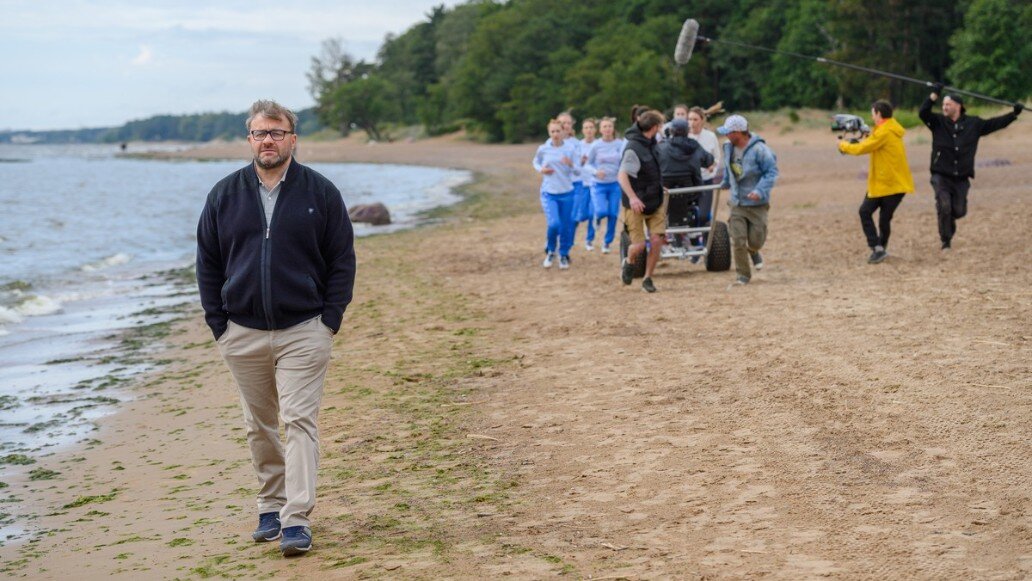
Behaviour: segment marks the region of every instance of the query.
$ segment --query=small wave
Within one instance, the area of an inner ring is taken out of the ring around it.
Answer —
[[[23,317],[16,311],[10,308],[0,306],[0,325],[7,324],[18,323],[22,321]]]
[[[124,253],[118,253],[96,262],[84,265],[81,269],[86,272],[90,272],[105,269],[114,266],[121,265],[127,263],[132,259],[131,255]]]
[[[31,296],[31,295],[15,307],[15,312],[23,316],[39,316],[52,314],[61,310],[63,306],[60,302],[44,295]]]

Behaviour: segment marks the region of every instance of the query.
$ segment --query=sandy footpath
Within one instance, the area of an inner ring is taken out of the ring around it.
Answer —
[[[1032,245],[1032,126],[1027,118],[982,141],[968,217],[960,221],[952,253],[940,254],[927,169],[930,137],[921,126],[908,132],[907,147],[918,190],[897,211],[888,261],[870,266],[856,214],[865,186],[866,159],[840,156],[823,120],[769,121],[758,129],[778,155],[782,176],[774,192],[765,267],[748,287],[727,289],[734,276],[675,261],[660,263],[654,296],[618,283],[618,257],[576,248],[570,271],[540,268],[544,223],[530,162],[534,145],[477,145],[454,137],[368,146],[353,140],[299,144],[300,160],[408,163],[470,169],[478,176],[464,203],[431,227],[359,240],[356,297],[334,349],[321,416],[323,457],[311,555],[283,561],[274,544],[252,544],[254,486],[235,389],[198,311],[169,339],[168,366],[133,389],[134,400],[103,421],[91,446],[38,458],[35,466],[59,473],[48,480],[8,479],[0,509],[30,529],[33,538],[0,545],[0,572],[14,578],[472,578],[568,576],[587,579],[720,578],[1023,579],[1032,576]],[[247,159],[246,144],[213,144],[178,156]]]

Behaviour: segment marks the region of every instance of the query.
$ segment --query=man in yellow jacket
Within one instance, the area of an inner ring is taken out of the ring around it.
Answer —
[[[914,191],[914,183],[909,167],[903,141],[904,129],[893,117],[893,108],[887,101],[879,100],[872,104],[872,114],[875,127],[870,135],[857,143],[839,142],[840,153],[855,155],[870,154],[867,194],[859,209],[861,224],[872,252],[868,260],[872,264],[882,262],[889,255],[886,250],[890,235],[893,214],[905,195]],[[873,216],[875,209],[879,211],[878,228],[874,223]]]

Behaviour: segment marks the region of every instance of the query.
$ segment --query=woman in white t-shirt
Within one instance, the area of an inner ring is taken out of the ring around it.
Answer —
[[[705,112],[700,106],[690,107],[687,118],[689,123],[689,137],[699,142],[703,149],[714,157],[714,164],[707,168],[701,168],[703,182],[708,185],[716,183],[717,168],[721,167],[721,153],[716,133],[704,128],[707,117]]]
[[[701,168],[701,175],[704,184],[709,185],[719,183],[718,176],[718,170],[721,166],[721,149],[716,134],[704,127],[707,117],[705,111],[699,106],[690,107],[688,114],[689,132],[688,137],[697,141],[706,152],[713,156],[714,164],[708,167]],[[708,225],[713,219],[712,210],[713,190],[700,194],[699,206]]]

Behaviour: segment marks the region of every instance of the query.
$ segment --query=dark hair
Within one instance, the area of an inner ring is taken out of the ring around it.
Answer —
[[[665,118],[661,112],[654,110],[648,109],[639,114],[637,121],[639,128],[644,132],[661,125],[665,122]]]
[[[699,106],[693,106],[689,109],[689,113],[695,112],[704,122],[708,120],[708,116],[704,109]]]
[[[648,106],[635,104],[631,108],[630,114],[632,123],[636,122],[641,114],[651,109]]]
[[[876,111],[880,114],[883,119],[887,119],[892,118],[893,114],[893,107],[888,101],[879,99],[875,101],[872,105],[872,109]]]

